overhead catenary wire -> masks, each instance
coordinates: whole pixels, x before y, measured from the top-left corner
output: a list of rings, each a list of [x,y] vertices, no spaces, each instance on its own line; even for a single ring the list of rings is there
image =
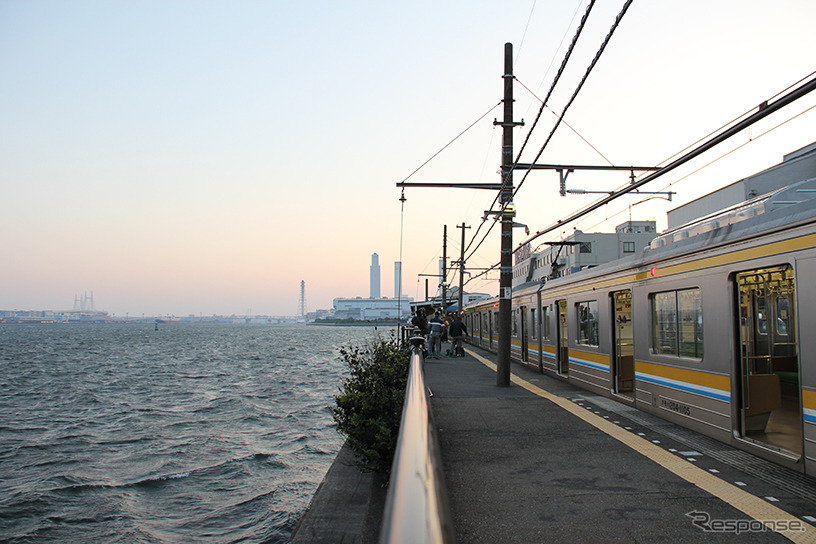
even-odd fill
[[[680,164],[684,163],[702,153],[706,151],[712,147],[717,144],[743,129],[751,126],[757,119],[746,124],[744,118],[746,114],[743,114],[730,123],[728,123],[721,128],[711,133],[706,137],[701,138],[696,142],[687,147],[683,150],[673,155],[668,159],[661,162],[667,162],[681,154],[691,148],[694,148],[696,144],[698,144],[714,134],[716,134],[723,130],[723,128],[727,127],[737,121],[744,119],[739,124],[731,128],[736,128],[736,132],[730,129],[725,132],[714,139],[706,142],[706,143],[697,147],[691,152],[677,160],[666,166],[668,167],[675,168],[679,166],[678,161],[683,161]],[[605,198],[600,202],[592,205],[592,209],[585,209],[581,211],[584,212],[580,215],[574,214],[571,217],[560,220],[554,225],[550,228],[545,231],[541,231],[537,232],[534,236],[529,238],[522,243],[523,244],[527,243],[540,236],[549,232],[550,232],[556,228],[560,228],[572,221],[579,218],[579,217],[597,209],[614,199],[625,194],[634,190],[646,183],[670,171],[670,169],[663,168],[659,171],[649,174],[646,179],[638,181],[636,186],[627,186],[625,191],[620,191],[620,194],[610,195],[613,198]],[[785,97],[785,104],[778,104],[782,100],[778,100],[772,104],[770,104],[774,106],[774,111],[780,108],[789,103],[788,98],[789,97]],[[465,283],[469,283],[474,280],[487,274],[489,270],[487,270],[481,273],[470,277]],[[466,247],[469,249],[477,238],[479,232],[478,228],[473,237]],[[473,256],[478,249],[479,245],[483,242],[487,235],[485,235],[470,255]],[[760,107],[760,110],[767,108],[769,102],[773,99],[769,99],[769,101],[765,101]],[[564,116],[566,112],[566,107],[565,110],[561,115],[559,122],[563,122],[566,124],[563,120]],[[812,107],[796,116],[802,115],[814,108]],[[624,11],[631,4],[631,0],[625,5]],[[757,138],[767,134],[770,130],[758,135]],[[812,74],[799,81],[801,82],[806,80],[814,74]],[[783,92],[777,93],[773,98],[780,96]],[[479,229],[483,225],[486,219],[483,219],[482,223],[479,225]],[[740,148],[747,144],[747,142],[739,146],[736,149]],[[521,185],[515,189],[517,190],[513,194],[515,195],[518,191]],[[795,84],[787,88],[790,89],[797,85]],[[612,216],[618,215],[623,212],[618,212]],[[591,69],[591,65],[587,72],[587,76]],[[751,111],[755,110],[755,108],[748,111],[749,115]],[[733,152],[733,150],[723,156],[725,156]],[[494,269],[499,265],[497,264],[491,269]],[[685,176],[680,179],[684,179],[689,176]],[[569,103],[572,104],[572,98]],[[766,115],[771,113],[772,112],[767,112]],[[701,169],[697,169],[695,172],[699,171]],[[674,183],[681,180],[676,180]],[[781,124],[774,128],[774,129],[781,125]],[[596,55],[596,61],[598,56]],[[809,90],[804,92],[810,92]],[[753,117],[749,118],[753,120]],[[790,118],[788,121],[784,121],[786,122],[790,121]],[[700,168],[704,168],[706,165]],[[495,202],[498,198],[498,194]],[[612,31],[610,31],[611,36]],[[583,85],[583,80],[581,84]],[[536,161],[538,158],[536,156]],[[532,162],[535,163],[535,160]],[[609,38],[609,36],[606,37]],[[586,74],[585,77],[586,80]],[[526,174],[525,177],[526,180]]]
[[[592,144],[588,140],[566,121],[562,120],[561,122],[585,143],[605,161],[610,165],[614,165],[611,161]],[[540,101],[544,106],[543,100],[520,80],[516,76],[515,80],[536,99]],[[551,112],[554,116],[558,117],[560,115],[545,104],[546,109]]]
[[[456,136],[435,153],[412,172],[403,180],[404,183],[412,177],[458,139],[476,125],[487,116],[501,104],[501,101],[494,105]],[[430,261],[423,270],[424,271],[430,263]],[[431,262],[437,257],[433,257]],[[404,196],[404,187],[402,193]]]
[[[517,194],[529,174],[532,170],[532,166],[536,163],[548,145],[564,117],[583,87],[593,69],[596,65],[606,48],[633,0],[627,0],[614,22],[602,44],[586,71],[582,79],[579,83],[560,115],[556,123],[538,153],[525,173],[522,179],[513,191],[513,197]]]
[[[516,56],[516,61],[517,63],[520,56],[529,27],[536,5],[536,0],[534,0],[528,18],[519,46]]]
[[[679,178],[670,182],[656,192],[663,192],[683,180],[697,173],[727,156],[735,152],[748,144],[773,131],[802,115],[815,108],[816,106],[811,107],[778,124],[762,133],[752,138],[740,145]],[[657,163],[657,166],[665,165],[672,159],[679,156],[684,152],[690,149],[707,139],[733,125],[738,121],[745,118],[758,109],[755,106],[702,137],[669,157]],[[782,90],[763,102],[765,104],[781,96],[786,92],[816,75],[815,70]],[[628,183],[614,190],[617,191],[629,185]]]
[[[541,106],[536,117],[514,162],[514,167],[519,161],[522,153],[534,129],[535,129],[542,114],[547,101],[552,94],[563,73],[567,63],[573,52],[578,39],[585,25],[587,19],[591,10],[594,5],[595,0],[591,0],[583,16],[570,45],[563,59],[559,69],[551,85],[546,98],[542,102]],[[466,249],[467,252],[478,235],[479,231],[486,220],[486,216],[479,225]],[[493,223],[488,230],[488,231],[470,255],[476,251],[492,229]],[[498,192],[495,198],[489,209],[492,211],[499,197]]]
[[[814,105],[781,122],[761,133],[753,136],[741,144],[703,165],[698,168],[671,182],[662,187],[658,192],[665,191],[674,185],[695,174],[717,162],[739,150],[751,143],[768,134],[799,117],[815,109],[816,105]]]
[[[663,192],[682,181],[710,166],[739,150],[762,137],[776,130],[782,126],[811,111],[816,109],[816,105],[814,105],[783,121],[726,152],[696,169],[673,181],[660,188],[657,192]],[[626,212],[631,212],[631,208],[638,205],[657,198],[665,198],[653,195],[636,202],[635,202],[588,226],[587,229],[592,229]],[[541,243],[532,251],[536,251],[547,243]]]
[[[501,104],[501,100],[489,109],[454,138],[446,144],[406,177],[403,181],[404,182],[409,179],[441,153],[448,147],[482,120]]]
[[[690,149],[716,134],[717,134],[741,120],[752,114],[756,110],[755,106],[722,125],[718,128],[710,132],[664,160],[656,164],[661,165],[666,164],[673,159],[681,155]],[[770,102],[816,75],[816,71],[814,71],[783,89],[764,101],[764,105]]]
[[[556,86],[559,81],[572,54],[579,37],[583,29],[596,0],[590,0],[590,1],[578,27],[572,41],[546,96],[530,129],[527,134],[523,143],[514,162],[514,167],[518,163],[523,152],[535,128],[543,113],[544,109]],[[632,0],[628,0],[630,4]]]
[[[533,163],[540,157],[570,106],[574,101],[609,42],[614,32],[633,0],[627,0],[609,32],[582,79],[557,121],[545,143],[542,147]],[[574,38],[548,93],[547,97],[543,102],[535,121],[528,134],[515,162],[517,164],[526,145],[542,114],[547,101],[551,95],[563,71],[584,26],[595,0],[591,0],[584,15]],[[408,179],[455,140],[455,138],[410,175],[406,179]],[[478,235],[486,218],[484,218],[467,247],[469,248]],[[469,256],[476,252],[492,229],[492,224],[486,234]],[[526,172],[522,181],[512,194],[515,195],[530,172],[531,168]],[[473,124],[476,124],[502,102],[498,103]],[[498,194],[490,208],[492,210],[498,199]]]
[[[532,235],[527,237],[513,252],[517,251],[522,247],[543,235],[565,226],[623,195],[636,190],[647,183],[685,163],[755,123],[816,89],[816,70],[806,77],[799,80],[796,84],[789,86],[783,91],[775,94],[773,98],[782,97],[774,102],[770,99],[764,101],[758,112],[754,111],[753,115],[707,141],[663,168],[650,174],[645,178],[632,184],[628,184],[600,200]],[[758,135],[734,149],[711,161],[680,179],[670,183],[667,187],[677,183],[715,162],[798,117],[816,108],[815,104]],[[786,95],[782,96],[782,93],[809,79],[812,80]],[[470,277],[468,281],[475,279],[487,273],[486,271],[480,274]],[[607,218],[603,222],[626,211],[622,210]],[[720,133],[721,128],[708,135]],[[498,267],[500,263],[495,263],[492,268]],[[692,146],[688,146],[684,149],[688,150]],[[700,138],[697,143],[704,141]]]
[[[757,122],[816,89],[816,78],[772,102],[766,101],[760,109],[747,118],[719,134],[711,138],[679,158],[642,179],[626,186],[610,195],[582,209],[525,239],[516,250],[535,239],[577,219],[624,195],[636,190],[644,185],[682,165]]]
[[[537,89],[540,89],[550,72],[558,54],[567,37],[571,27],[580,10],[581,4],[583,4],[584,0],[578,0],[575,11],[569,23],[566,28],[557,48],[554,50],[553,55],[547,68],[539,83]]]
[[[557,73],[544,100],[532,125],[526,136],[525,140],[514,162],[511,172],[515,169],[528,142],[542,115],[547,103],[560,79],[571,56],[575,48],[577,42],[584,28],[589,15],[596,0],[591,0],[581,20],[571,43],[564,57]],[[466,249],[468,251],[478,235],[488,216],[485,215],[473,235]],[[479,248],[486,239],[495,224],[494,221],[490,226],[485,234],[467,258],[470,258]],[[498,201],[500,195],[497,193],[489,209],[491,212]],[[628,0],[626,8],[630,4],[632,0]],[[618,22],[621,16],[622,15],[618,15]],[[598,54],[594,62],[597,62]],[[609,35],[606,39],[608,43]],[[539,155],[543,152],[543,148]],[[561,117],[563,120],[563,113]]]

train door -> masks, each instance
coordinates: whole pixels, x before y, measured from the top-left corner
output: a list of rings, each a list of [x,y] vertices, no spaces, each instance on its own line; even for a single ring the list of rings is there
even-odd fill
[[[613,310],[612,329],[612,335],[614,348],[612,359],[613,379],[612,392],[621,395],[634,398],[634,387],[635,379],[632,311],[632,295],[631,290],[612,292],[612,306]]]
[[[739,312],[739,352],[737,390],[735,398],[739,400],[738,432],[743,438],[798,454],[802,453],[802,410],[797,337],[796,339],[794,270],[788,265],[738,273],[735,278]]]
[[[528,332],[529,334],[527,315],[527,307],[522,306],[519,310],[520,314],[520,326],[521,359],[524,363],[528,361]]]
[[[496,344],[498,340],[499,326],[498,312],[492,312],[491,345],[490,344],[491,349],[494,349]]]
[[[492,349],[493,339],[493,326],[492,311],[488,311],[486,316],[487,326],[488,337],[487,338],[487,345],[488,349]]]
[[[543,369],[541,357],[541,334],[540,311],[540,300],[537,296],[534,302],[535,306],[530,311],[530,338],[532,341],[534,348],[533,347],[534,360],[538,365],[541,372]]]
[[[558,372],[564,374],[568,374],[569,364],[568,362],[569,354],[567,304],[566,300],[561,300],[556,302],[557,308],[557,362]]]
[[[483,338],[482,323],[482,313],[478,311],[477,315],[478,321],[478,334],[477,338],[478,338],[477,344],[480,348],[482,345]]]

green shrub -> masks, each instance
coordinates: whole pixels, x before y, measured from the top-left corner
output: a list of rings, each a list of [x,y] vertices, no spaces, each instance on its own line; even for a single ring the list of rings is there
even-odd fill
[[[338,425],[338,430],[347,437],[348,444],[356,454],[360,465],[364,468],[387,475],[390,471],[398,437],[410,361],[409,354],[393,336],[388,340],[381,337],[364,347],[355,346],[343,347],[340,352],[350,371],[350,377],[345,380],[339,395],[335,396],[336,406],[333,411],[333,416]]]

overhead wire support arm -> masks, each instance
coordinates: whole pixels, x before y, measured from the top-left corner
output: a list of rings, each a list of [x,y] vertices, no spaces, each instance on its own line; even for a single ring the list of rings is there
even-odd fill
[[[477,189],[501,190],[503,184],[499,183],[474,183],[464,182],[460,183],[432,182],[399,182],[395,185],[398,187],[414,187],[437,188],[454,188]]]
[[[660,169],[659,167],[646,167],[626,166],[604,165],[567,165],[524,163],[517,163],[514,167],[514,169],[530,171],[533,170],[556,170],[559,175],[559,193],[562,197],[568,194],[585,194],[589,193],[608,194],[613,194],[614,191],[600,191],[566,190],[566,182],[568,175],[576,170],[605,171],[629,171],[631,175],[632,183],[634,183],[635,171],[656,171]],[[665,193],[650,193],[653,194],[667,194]],[[671,194],[668,199],[671,200]]]
[[[672,196],[678,193],[674,191],[658,191],[658,192],[634,190],[628,193],[634,195],[666,195],[668,201],[672,201]],[[579,189],[569,189],[565,191],[568,194],[599,194],[614,195],[616,191],[598,191]]]
[[[660,169],[660,167],[621,166],[605,165],[565,165],[543,164],[517,163],[513,169],[520,170],[591,170],[638,171],[655,171]]]

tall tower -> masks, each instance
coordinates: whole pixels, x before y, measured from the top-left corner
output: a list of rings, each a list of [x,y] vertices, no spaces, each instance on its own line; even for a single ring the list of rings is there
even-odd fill
[[[372,263],[370,269],[370,298],[381,298],[380,279],[380,270],[378,254],[374,253],[372,256]]]
[[[401,270],[401,261],[394,262],[394,298],[401,298],[402,291]]]
[[[307,312],[305,296],[305,281],[302,280],[300,283],[300,295],[299,299],[297,315],[301,317],[305,316]]]

